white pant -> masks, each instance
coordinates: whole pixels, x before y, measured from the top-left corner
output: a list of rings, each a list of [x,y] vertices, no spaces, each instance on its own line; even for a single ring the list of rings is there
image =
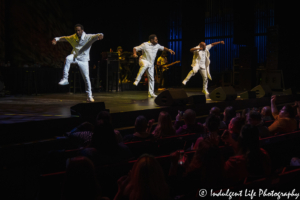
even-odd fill
[[[147,61],[144,60],[139,62],[140,66],[140,68],[138,74],[136,78],[136,81],[139,82],[141,78],[145,71],[146,71],[148,79],[148,93],[151,95],[155,94],[154,93],[154,65],[150,63]]]
[[[64,68],[63,74],[63,78],[64,78],[68,80],[70,65],[74,63],[78,64],[80,71],[85,83],[85,89],[88,96],[90,97],[92,96],[91,87],[90,79],[89,74],[89,66],[88,61],[80,61],[76,59],[74,61],[74,55],[72,54],[66,57],[66,62]]]
[[[203,90],[206,90],[207,92],[207,88],[208,82],[207,73],[206,69],[200,69],[198,70],[202,77],[203,81]],[[197,71],[195,73],[194,69],[190,71],[185,79],[186,82],[188,82],[191,77],[194,76]]]

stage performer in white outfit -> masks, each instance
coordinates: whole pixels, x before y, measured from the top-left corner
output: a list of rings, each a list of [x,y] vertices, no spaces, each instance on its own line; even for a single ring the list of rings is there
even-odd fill
[[[148,78],[148,83],[149,87],[148,92],[148,97],[152,97],[153,98],[158,96],[154,94],[154,64],[156,55],[158,50],[163,51],[163,50],[168,51],[172,54],[175,55],[174,51],[165,47],[161,46],[158,42],[157,35],[153,34],[149,36],[149,41],[143,43],[139,46],[133,48],[133,57],[138,57],[136,52],[138,51],[142,51],[143,53],[139,60],[140,69],[139,70],[138,74],[134,83],[133,84],[137,86],[141,78],[145,71],[146,71]]]
[[[211,81],[212,79],[210,73],[209,67],[210,63],[210,58],[209,60],[210,55],[209,50],[214,46],[218,44],[224,44],[224,41],[220,41],[218,42],[212,43],[208,45],[207,46],[205,42],[200,42],[200,44],[199,45],[195,47],[190,49],[190,51],[194,54],[193,56],[192,65],[191,65],[193,69],[192,69],[182,83],[185,85],[189,80],[192,76],[193,76],[199,71],[202,77],[203,81],[203,88],[202,92],[206,95],[210,94],[209,93],[207,89],[208,81],[208,77]]]
[[[85,83],[85,88],[87,95],[87,101],[90,102],[94,102],[93,96],[92,95],[90,79],[89,74],[89,65],[88,61],[90,60],[89,55],[90,50],[91,46],[94,42],[98,40],[102,40],[104,36],[102,33],[96,34],[86,34],[84,31],[84,27],[80,24],[76,24],[75,27],[75,34],[69,36],[57,37],[52,40],[52,44],[55,45],[57,41],[58,42],[65,41],[69,42],[72,46],[73,47],[72,51],[70,55],[66,57],[66,60],[63,73],[63,77],[59,83],[57,84],[62,85],[67,85],[69,84],[68,79],[69,74],[70,64],[74,63],[78,64],[81,73]]]

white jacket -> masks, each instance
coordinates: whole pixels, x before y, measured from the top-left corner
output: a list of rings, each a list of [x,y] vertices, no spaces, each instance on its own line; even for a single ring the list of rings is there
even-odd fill
[[[192,63],[192,65],[191,66],[195,69],[193,69],[195,73],[199,70],[200,63],[201,57],[199,52],[201,51],[199,50],[195,50],[194,53]],[[207,45],[205,50],[206,54],[206,59],[205,64],[207,76],[211,81],[212,79],[210,73],[210,67],[209,69],[210,61],[210,57],[209,59],[210,55],[209,50],[210,50],[212,46],[211,45]],[[200,47],[199,45],[194,48],[198,48]]]

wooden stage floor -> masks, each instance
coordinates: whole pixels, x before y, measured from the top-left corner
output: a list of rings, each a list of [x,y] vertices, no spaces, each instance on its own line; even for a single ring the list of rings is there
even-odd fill
[[[58,94],[40,94],[36,96],[34,95],[12,96],[0,97],[0,124],[7,124],[24,122],[45,120],[50,119],[67,118],[71,117],[70,111],[70,107],[79,103],[86,103],[86,97],[85,93],[72,94],[66,93],[60,93]],[[160,106],[156,105],[153,98],[147,98],[147,91],[124,91],[122,92],[103,92],[93,93],[95,102],[105,102],[106,109],[109,109],[111,113],[134,111],[139,110],[154,109],[161,108]],[[198,89],[185,89],[188,96],[195,95],[201,95],[201,89],[197,88]],[[214,102],[209,99],[208,98],[206,103],[211,103]],[[238,95],[243,91],[237,91]],[[159,95],[159,91],[155,93]]]

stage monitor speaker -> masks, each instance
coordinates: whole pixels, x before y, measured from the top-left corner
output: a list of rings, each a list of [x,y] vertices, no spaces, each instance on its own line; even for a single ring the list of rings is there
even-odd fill
[[[97,102],[95,103],[80,103],[75,105],[70,108],[71,114],[72,115],[77,115],[81,117],[92,117],[96,118],[96,117],[100,111],[109,111],[105,109],[105,103],[103,102]]]
[[[183,89],[169,89],[171,90],[166,90],[162,92],[156,97],[155,102],[157,105],[162,106],[167,106],[182,105],[186,105],[189,101],[188,97],[186,93]]]
[[[245,91],[247,92],[240,93],[240,98],[243,99],[252,99],[256,98],[256,92],[254,91]]]
[[[189,98],[189,104],[204,104],[206,103],[206,99],[205,95],[193,95],[187,98]]]
[[[227,86],[229,87],[219,87],[214,90],[210,93],[210,96],[211,100],[216,101],[231,101],[236,99],[237,98],[237,94],[235,90],[232,86]]]
[[[284,95],[295,95],[293,96],[297,95],[297,90],[296,92],[295,88],[288,88],[290,89],[283,90]]]
[[[272,95],[272,91],[268,85],[259,85],[257,86],[252,89],[251,90],[251,91],[255,91],[256,93],[256,98],[269,97],[273,96]]]
[[[279,90],[283,90],[281,89],[285,88],[283,76],[283,74],[282,70],[269,70],[265,72],[262,72],[261,75],[261,84],[266,85],[267,85],[271,88],[269,89]]]

